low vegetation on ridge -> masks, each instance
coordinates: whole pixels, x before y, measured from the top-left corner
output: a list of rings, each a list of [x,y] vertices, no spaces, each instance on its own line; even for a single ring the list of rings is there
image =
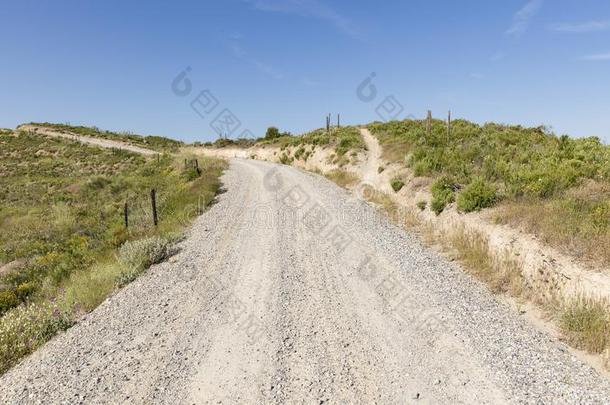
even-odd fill
[[[119,133],[105,130],[101,130],[96,127],[78,126],[74,126],[67,124],[58,124],[46,123],[30,123],[29,125],[41,126],[53,129],[62,132],[67,132],[78,135],[105,139],[130,143],[130,144],[153,150],[160,152],[177,152],[180,147],[184,145],[183,142],[166,137],[151,135],[146,136],[134,134],[129,132],[121,132]]]
[[[342,157],[350,151],[357,151],[365,149],[365,145],[363,140],[357,127],[348,126],[342,127],[333,127],[328,131],[323,128],[317,129],[302,135],[293,135],[289,133],[281,133],[274,127],[269,128],[265,137],[259,142],[262,144],[274,145],[279,146],[283,149],[289,147],[294,147],[310,145],[315,146],[325,146],[334,147],[337,157]]]

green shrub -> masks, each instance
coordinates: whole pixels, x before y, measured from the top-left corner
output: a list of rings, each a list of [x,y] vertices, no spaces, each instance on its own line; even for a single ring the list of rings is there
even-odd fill
[[[447,176],[443,176],[438,179],[432,184],[431,188],[432,198],[431,205],[431,209],[438,215],[444,210],[446,206],[454,201],[454,193],[458,186],[455,182],[452,177]]]
[[[404,182],[401,179],[397,178],[393,178],[390,183],[393,190],[396,192],[400,191],[403,187],[404,186]]]
[[[269,127],[266,132],[264,140],[272,140],[280,137],[280,133],[277,127]]]
[[[305,148],[302,146],[295,151],[294,158],[298,160],[301,159],[301,158],[305,152]]]
[[[285,152],[280,155],[279,162],[286,165],[290,165],[293,161],[295,159],[291,157],[286,153]]]
[[[16,296],[22,301],[25,301],[36,289],[36,285],[32,282],[26,282],[17,286],[16,290],[15,291]]]
[[[494,186],[484,181],[483,179],[477,178],[460,192],[457,198],[457,206],[460,211],[467,212],[478,211],[484,208],[493,206],[497,200],[496,190]]]
[[[383,166],[379,166],[377,170],[377,171],[379,174],[383,172],[385,169],[385,167]]]
[[[22,357],[32,352],[51,338],[59,331],[69,328],[73,323],[68,315],[53,304],[47,303],[43,304],[22,305],[6,313],[0,321],[0,373],[4,372],[19,361]]]
[[[121,286],[133,281],[139,274],[152,265],[161,262],[178,252],[175,244],[178,238],[174,236],[168,237],[163,237],[156,236],[148,238],[134,241],[126,242],[119,250],[119,261],[124,269],[119,275],[117,279],[117,284]]]
[[[353,138],[341,138],[339,141],[336,149],[337,155],[341,156],[343,155],[353,147],[355,143]]]
[[[177,250],[174,245],[178,237],[164,237],[154,236],[148,238],[126,242],[119,250],[119,261],[130,267],[138,269],[147,269],[150,265],[158,263],[175,254]]]
[[[418,201],[416,205],[422,211],[424,211],[427,205],[427,202],[424,200],[420,200],[422,201]]]
[[[15,292],[8,290],[0,291],[0,315],[13,308],[19,305],[20,301]]]

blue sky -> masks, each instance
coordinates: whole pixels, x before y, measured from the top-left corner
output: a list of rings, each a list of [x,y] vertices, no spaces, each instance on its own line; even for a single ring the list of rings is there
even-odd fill
[[[28,121],[67,122],[146,134],[159,134],[187,140],[207,140],[217,138],[211,123],[238,137],[246,130],[260,136],[269,124],[297,133],[323,126],[326,113],[340,113],[344,123],[363,123],[378,119],[379,107],[384,118],[392,115],[423,117],[428,109],[444,118],[450,109],[454,116],[482,123],[492,121],[532,126],[549,125],[556,133],[577,136],[596,135],[610,143],[610,1],[569,0],[357,1],[297,0],[157,1],[17,1],[0,1],[0,126],[9,127]],[[374,71],[375,97],[358,97],[358,86]],[[172,81],[189,66],[190,91],[181,80],[172,88]],[[228,110],[237,121],[225,121]],[[388,100],[394,101],[394,110],[386,108]]]

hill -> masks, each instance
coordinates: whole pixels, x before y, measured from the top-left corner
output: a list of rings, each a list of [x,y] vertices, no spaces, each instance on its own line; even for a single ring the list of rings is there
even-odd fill
[[[193,166],[188,156],[166,154],[150,157],[122,150],[93,147],[74,141],[20,131],[1,131],[0,139],[0,268],[0,371],[6,370],[22,356],[32,351],[58,331],[68,326],[82,314],[94,308],[113,290],[133,279],[151,263],[161,260],[171,253],[173,244],[183,227],[213,200],[220,186],[219,176],[224,167],[222,162],[212,159],[198,159],[199,170]],[[162,150],[172,150],[179,145],[175,140],[128,138]],[[150,190],[155,189],[159,226],[153,224]],[[94,133],[116,138],[116,134],[82,129],[89,137]],[[126,204],[128,213],[128,228],[124,216]]]
[[[119,133],[106,130],[101,130],[96,127],[78,126],[74,126],[67,124],[45,123],[37,123],[33,122],[25,125],[38,126],[56,130],[60,132],[110,140],[124,142],[133,145],[138,146],[160,152],[177,152],[180,147],[185,144],[180,141],[166,137],[151,135],[140,135],[127,132],[121,132]]]

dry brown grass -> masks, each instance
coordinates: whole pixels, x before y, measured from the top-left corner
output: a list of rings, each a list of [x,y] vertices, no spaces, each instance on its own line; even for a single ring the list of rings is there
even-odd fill
[[[593,181],[590,181],[583,185],[570,191],[564,196],[548,200],[539,200],[512,202],[505,203],[493,210],[492,217],[497,223],[507,224],[519,228],[528,233],[534,234],[547,244],[585,262],[604,266],[610,265],[610,185]]]
[[[601,354],[606,367],[610,368],[610,304],[605,300],[579,297],[568,300],[554,296],[550,298],[541,296],[527,287],[518,262],[506,255],[497,259],[491,252],[487,240],[479,233],[465,231],[462,227],[449,235],[439,235],[434,232],[433,226],[429,224],[425,232],[428,242],[432,241],[452,250],[456,257],[463,265],[466,270],[489,286],[490,290],[495,293],[505,293],[517,298],[532,301],[539,305],[551,319],[556,319],[559,327],[567,342],[574,347],[596,354]]]
[[[479,233],[474,231],[467,231],[462,227],[457,228],[450,234],[436,234],[431,227],[427,227],[428,240],[432,239],[451,249],[456,258],[463,264],[466,270],[488,285],[493,293],[506,293],[516,297],[524,297],[525,290],[524,281],[519,264],[506,253],[498,257],[491,253],[487,239]]]
[[[387,141],[383,144],[382,153],[382,159],[389,163],[396,162],[404,162],[405,157],[408,153],[410,149],[409,143],[402,139],[394,139]]]
[[[389,217],[391,221],[398,225],[405,226],[408,228],[413,228],[421,224],[413,210],[399,205],[386,193],[377,190],[367,185],[363,191],[362,189],[363,197],[383,210]]]
[[[578,297],[565,303],[562,307],[562,311],[559,320],[560,326],[569,343],[577,347],[593,353],[601,354],[605,354],[606,366],[610,366],[608,363],[608,353],[610,353],[610,304],[605,301],[582,297]]]
[[[354,173],[346,170],[340,169],[336,169],[323,173],[325,177],[334,182],[340,186],[345,188],[350,187],[355,185],[359,180],[358,176]]]

